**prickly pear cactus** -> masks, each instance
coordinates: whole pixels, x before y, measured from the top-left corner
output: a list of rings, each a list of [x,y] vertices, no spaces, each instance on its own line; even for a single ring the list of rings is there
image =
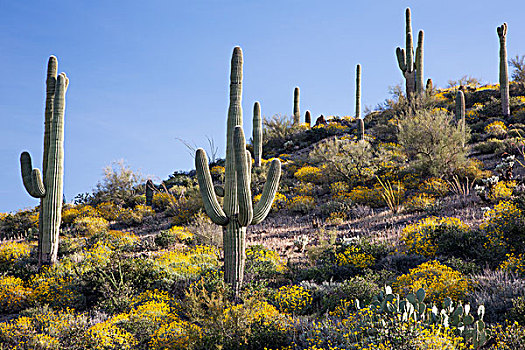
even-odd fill
[[[228,112],[224,193],[223,208],[219,204],[212,180],[205,151],[201,149],[197,150],[195,160],[198,181],[206,213],[214,223],[223,226],[224,258],[224,279],[237,293],[242,285],[245,262],[245,239],[247,226],[260,223],[270,211],[279,183],[281,172],[281,162],[276,158],[271,163],[260,201],[254,206],[252,202],[252,196],[250,188],[251,176],[251,157],[246,148],[246,143],[242,125],[242,111],[241,107],[242,85],[242,66],[243,62],[242,51],[240,47],[234,47],[231,63],[230,88],[230,104]]]
[[[20,159],[23,184],[29,194],[36,198],[40,198],[39,233],[38,252],[39,266],[56,264],[57,258],[63,198],[64,133],[65,96],[69,81],[65,73],[60,73],[57,77],[57,60],[55,56],[50,56],[48,63],[46,86],[45,121],[44,126],[44,142],[42,174],[38,168],[33,169],[31,157],[28,152],[23,152]]]

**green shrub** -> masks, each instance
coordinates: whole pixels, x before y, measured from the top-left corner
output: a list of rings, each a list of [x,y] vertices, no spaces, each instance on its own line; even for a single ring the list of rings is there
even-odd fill
[[[464,167],[467,161],[467,150],[463,145],[463,133],[459,126],[453,125],[453,120],[452,116],[445,112],[440,110],[436,111],[427,111],[417,112],[413,115],[408,115],[399,121],[399,128],[398,139],[400,144],[408,156],[412,168],[421,174],[439,177],[445,174],[452,174],[458,169]],[[468,139],[468,132],[465,137]]]

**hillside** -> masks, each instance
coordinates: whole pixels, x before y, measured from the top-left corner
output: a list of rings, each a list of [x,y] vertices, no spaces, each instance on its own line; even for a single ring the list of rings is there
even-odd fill
[[[27,151],[21,155],[22,181],[29,195],[41,199],[42,206],[0,215],[0,349],[379,349],[525,349],[525,84],[518,80],[509,82],[505,45],[506,23],[498,28],[501,47],[501,84],[480,86],[473,78],[445,89],[435,88],[429,78],[423,87],[423,33],[419,32],[414,62],[409,8],[407,12],[407,48],[396,52],[407,87],[361,118],[361,65],[356,66],[356,116],[312,116],[308,110],[302,115],[299,88],[294,90],[293,115],[262,118],[258,102],[250,119],[241,113],[243,55],[240,46],[233,49],[230,74],[230,98],[225,159],[216,159],[214,150],[195,150],[195,171],[176,171],[160,184],[144,178],[121,163],[112,164],[91,193],[78,194],[74,204],[62,203],[63,127],[66,92],[69,81],[64,73],[57,75],[57,57],[49,58],[45,116],[44,169],[33,168]],[[248,133],[247,119],[253,120],[251,139]]]

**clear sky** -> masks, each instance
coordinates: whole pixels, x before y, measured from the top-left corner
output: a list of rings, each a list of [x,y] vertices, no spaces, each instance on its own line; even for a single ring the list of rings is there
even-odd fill
[[[496,27],[505,21],[509,24],[508,41],[508,57],[525,53],[525,4],[523,0],[501,1],[399,1],[395,0],[329,1],[292,0],[198,1],[112,1],[0,0],[0,160],[0,212],[11,211],[39,204],[23,188],[20,173],[19,156],[24,149],[31,153],[35,166],[41,168],[43,133],[44,80],[48,55],[55,54],[59,60],[59,71],[65,71],[70,79],[66,105],[65,146],[65,196],[70,201],[78,193],[89,192],[102,176],[102,169],[113,161],[123,159],[142,174],[164,179],[175,170],[186,170],[193,167],[193,160],[177,137],[204,146],[206,135],[215,139],[223,155],[228,97],[229,63],[233,47],[240,44],[244,53],[244,90],[245,132],[251,135],[251,112],[254,101],[260,100],[263,116],[292,113],[294,86],[301,88],[301,111],[311,110],[314,118],[320,115],[354,115],[355,64],[362,64],[362,105],[373,107],[388,97],[389,86],[403,82],[394,54],[396,46],[404,46],[404,9],[411,6],[414,31],[425,30],[425,78],[431,77],[435,85],[446,86],[448,81],[467,74],[494,83],[498,76],[498,42]]]

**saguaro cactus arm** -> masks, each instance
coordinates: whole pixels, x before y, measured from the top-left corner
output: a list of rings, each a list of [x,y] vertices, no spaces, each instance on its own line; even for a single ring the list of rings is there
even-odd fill
[[[23,152],[20,157],[22,177],[23,182],[24,186],[29,194],[33,197],[38,198],[43,198],[45,195],[45,187],[43,183],[40,170],[38,168],[32,169],[32,162],[30,154],[27,152]]]
[[[263,133],[262,124],[261,111],[259,102],[255,102],[254,106],[253,115],[253,136],[252,134],[253,142],[254,158],[255,162],[254,166],[258,168],[261,164],[262,152]]]
[[[248,162],[247,158],[244,132],[241,126],[236,126],[234,133],[235,161],[237,185],[237,197],[239,208],[238,222],[242,226],[247,226],[251,223],[253,216],[253,210],[251,194],[250,176],[248,168]]]
[[[205,152],[203,149],[199,148],[196,153],[195,161],[197,177],[206,213],[214,223],[224,226],[228,224],[229,220],[222,208],[221,208],[214,191],[214,187],[208,165],[208,160]]]
[[[421,95],[424,89],[424,61],[423,57],[424,53],[423,47],[424,39],[424,31],[420,30],[418,34],[418,41],[417,45],[415,63],[416,67],[416,89],[417,93]]]
[[[398,63],[400,69],[403,73],[407,70],[406,59],[406,53],[404,49],[399,47],[397,47],[396,50],[396,55]]]
[[[279,186],[279,182],[281,174],[281,163],[279,159],[273,159],[269,169],[265,185],[264,186],[260,201],[256,205],[254,209],[254,213],[253,218],[251,224],[254,225],[260,223],[268,214],[270,210],[277,191]]]

